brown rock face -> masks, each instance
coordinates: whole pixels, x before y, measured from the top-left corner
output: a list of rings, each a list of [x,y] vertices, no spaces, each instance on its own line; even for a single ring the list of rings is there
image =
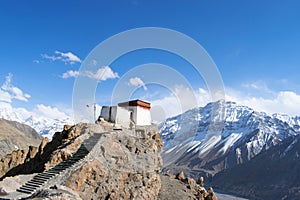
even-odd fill
[[[50,140],[46,137],[45,139],[44,137],[40,145],[39,146],[39,150],[40,154],[43,154],[43,151],[45,147],[49,141]]]
[[[207,191],[207,193],[205,199],[206,200],[217,200],[217,198],[213,190],[214,189],[210,187]]]
[[[160,155],[163,145],[156,126],[144,126],[138,127],[134,130],[129,130],[125,129],[121,130],[108,132],[99,124],[80,124],[73,126],[65,126],[63,131],[55,134],[51,142],[44,139],[38,148],[31,148],[30,153],[23,151],[14,152],[9,160],[5,161],[6,166],[14,159],[14,167],[8,166],[9,170],[3,177],[40,172],[53,166],[73,156],[80,149],[85,148],[88,152],[84,157],[59,175],[54,177],[53,180],[49,180],[47,184],[53,184],[66,187],[78,194],[83,199],[146,199],[153,200],[157,199],[161,186],[161,179],[159,174],[162,166],[162,160]],[[91,142],[90,138],[96,138],[97,142]],[[43,190],[50,186],[43,185]]]
[[[33,146],[29,146],[28,151],[26,158],[27,159],[24,161],[29,161],[31,159],[35,157],[35,156],[38,152],[38,148]]]
[[[0,164],[0,175],[1,177],[12,168],[18,166],[18,165],[23,163],[25,160],[27,156],[27,151],[23,150],[17,150],[19,151],[14,151],[10,154],[6,155],[5,157],[1,159]]]
[[[0,177],[4,176],[10,170],[28,161],[33,158],[34,158],[38,151],[38,149],[37,147],[29,146],[27,150],[20,150],[14,151],[10,154],[6,155],[5,157],[0,160]]]
[[[142,135],[137,136],[140,132],[125,130],[114,133],[106,134],[101,137],[94,151],[89,154],[94,159],[86,163],[78,170],[69,176],[65,183],[66,186],[78,192],[82,199],[156,199],[161,187],[161,180],[159,174],[162,162],[159,152],[162,150],[162,142],[155,126],[150,126],[141,128]]]
[[[100,179],[107,173],[104,169],[102,165],[96,160],[93,161],[87,165],[85,165],[73,176],[69,178],[66,185],[71,188],[72,188],[76,191],[80,191],[80,190],[85,183],[96,186],[96,185],[100,184]]]
[[[14,151],[6,156],[0,160],[0,180],[4,179],[5,177],[18,175],[21,174],[27,174],[40,172],[48,168],[52,165],[56,164],[70,157],[70,156],[81,144],[80,140],[75,142],[74,143],[75,139],[82,133],[80,131],[85,129],[89,125],[85,124],[79,124],[76,126],[65,126],[63,131],[55,133],[51,142],[49,142],[48,138],[43,138],[38,148],[30,146],[28,149],[22,150]]]

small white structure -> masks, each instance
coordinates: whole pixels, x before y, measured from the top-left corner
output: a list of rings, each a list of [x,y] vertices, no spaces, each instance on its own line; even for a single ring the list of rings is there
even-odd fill
[[[114,123],[120,125],[124,127],[130,127],[133,125],[151,125],[150,103],[144,101],[138,100],[134,100],[126,102],[120,103],[119,102],[118,106],[104,106],[102,107],[100,117],[109,122]]]
[[[105,120],[112,123],[119,124],[125,126],[129,126],[130,124],[130,113],[125,109],[121,107],[115,106],[103,106],[101,110],[101,112],[100,117],[101,117]]]

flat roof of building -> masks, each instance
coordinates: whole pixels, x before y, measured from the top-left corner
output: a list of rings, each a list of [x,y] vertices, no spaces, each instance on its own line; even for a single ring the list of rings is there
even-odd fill
[[[126,102],[119,103],[118,106],[122,107],[129,106],[139,106],[150,109],[151,108],[151,104],[147,102],[137,99],[135,100],[133,100]]]

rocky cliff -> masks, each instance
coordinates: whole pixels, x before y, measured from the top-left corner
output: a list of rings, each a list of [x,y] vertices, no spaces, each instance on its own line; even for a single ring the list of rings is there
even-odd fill
[[[101,198],[106,199],[155,199],[157,196],[161,187],[161,182],[159,174],[162,163],[160,155],[163,145],[158,132],[155,126],[139,127],[136,131],[129,130],[115,131],[102,134],[94,149],[88,156],[89,161],[80,167],[71,174],[62,183],[77,192],[84,199],[97,199]]]
[[[8,194],[8,198],[23,197],[34,195],[47,195],[45,191],[55,188],[59,188],[60,193],[71,195],[70,199],[74,198],[89,199],[157,199],[161,186],[160,170],[162,165],[162,160],[160,155],[163,145],[156,126],[146,126],[138,127],[134,130],[120,130],[114,131],[110,127],[97,124],[80,124],[73,126],[65,126],[64,131],[56,133],[50,143],[45,139],[35,151],[15,151],[16,156],[11,156],[6,158],[6,163],[2,160],[0,166],[7,166],[7,163],[17,163],[16,165],[5,168],[0,185]],[[35,189],[34,186],[35,181],[41,181],[41,186]],[[21,187],[27,194],[15,191]],[[28,174],[21,179],[19,178],[21,174]],[[28,152],[32,153],[28,157]],[[79,160],[77,156],[81,156]]]

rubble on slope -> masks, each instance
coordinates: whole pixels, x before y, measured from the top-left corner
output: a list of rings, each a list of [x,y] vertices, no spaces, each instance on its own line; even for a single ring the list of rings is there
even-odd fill
[[[162,175],[161,177],[162,183],[162,187],[159,195],[159,199],[164,200],[180,199],[201,200],[217,200],[217,197],[212,188],[213,187],[210,187],[206,190],[204,186],[204,180],[201,176],[197,182],[193,179],[188,177],[186,179],[184,174],[181,170],[176,176],[168,174],[166,175]]]

